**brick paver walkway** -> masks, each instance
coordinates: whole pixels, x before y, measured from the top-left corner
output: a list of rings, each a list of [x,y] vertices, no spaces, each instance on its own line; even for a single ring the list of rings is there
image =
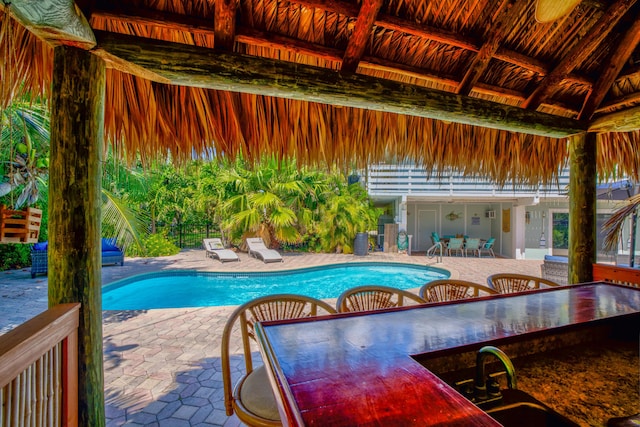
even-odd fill
[[[205,307],[197,308],[105,312],[103,326],[104,349],[105,399],[108,426],[241,426],[236,417],[227,417],[224,411],[220,362],[220,342],[222,330],[232,307]],[[240,253],[240,263],[224,263],[205,257],[203,250],[189,250],[172,257],[146,259],[138,258],[126,258],[124,267],[114,266],[102,267],[104,284],[133,275],[162,270],[187,269],[206,271],[269,271],[335,263],[370,261],[391,261],[433,265],[451,271],[453,277],[485,283],[488,275],[499,272],[515,272],[540,276],[541,261],[481,258],[446,258],[438,264],[422,255],[374,253],[364,257],[336,254],[293,254],[284,256],[285,262],[266,264]],[[45,275],[31,279],[29,269],[17,271],[0,272],[0,334],[45,310],[47,305],[47,280]],[[239,355],[232,363],[235,377],[239,377],[243,368]]]

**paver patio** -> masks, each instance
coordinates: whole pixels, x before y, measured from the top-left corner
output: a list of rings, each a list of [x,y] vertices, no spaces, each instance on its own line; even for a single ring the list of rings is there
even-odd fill
[[[227,317],[234,307],[205,307],[199,308],[142,310],[134,311],[104,311],[103,320],[105,395],[107,426],[237,426],[241,424],[236,417],[227,417],[224,410],[220,356],[221,334]],[[424,256],[376,252],[363,257],[338,254],[284,254],[285,262],[266,264],[243,253],[239,254],[241,261],[237,263],[224,263],[205,257],[204,250],[186,250],[175,256],[159,258],[126,258],[124,266],[102,267],[103,284],[134,275],[160,270],[185,269],[205,271],[270,271],[344,262],[391,261],[431,265],[449,270],[453,277],[484,283],[488,275],[498,272],[515,272],[540,276],[540,260],[444,257],[442,264]],[[41,276],[31,279],[29,269],[0,272],[0,335],[47,309],[47,277]],[[238,378],[243,368],[240,355],[232,360],[232,369]],[[255,352],[256,361],[260,361],[260,354]]]

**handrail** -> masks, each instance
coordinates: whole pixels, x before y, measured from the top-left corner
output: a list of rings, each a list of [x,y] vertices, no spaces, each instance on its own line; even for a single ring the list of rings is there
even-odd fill
[[[640,269],[601,264],[593,264],[593,281],[604,281],[634,287],[640,287]]]
[[[67,426],[78,426],[78,349],[79,303],[59,304],[42,313],[3,335],[0,336],[0,395],[8,395],[14,402],[10,411],[3,413],[1,417],[8,416],[28,419],[37,418],[50,422],[36,425],[49,424]],[[0,417],[0,426],[5,420]]]
[[[542,185],[532,185],[524,183],[505,186],[500,185],[485,176],[477,175],[467,175],[451,168],[441,173],[433,172],[421,165],[409,164],[374,164],[367,167],[366,184],[369,194],[398,194],[429,195],[437,194],[462,195],[474,195],[491,194],[498,197],[533,197],[543,194],[550,196],[566,195],[566,187],[569,183],[569,169],[560,170],[556,181]]]
[[[434,245],[427,250],[427,257],[431,259],[431,258],[436,257],[436,263],[442,263],[443,261],[443,246],[442,242],[435,242]],[[435,251],[439,250],[439,256]]]

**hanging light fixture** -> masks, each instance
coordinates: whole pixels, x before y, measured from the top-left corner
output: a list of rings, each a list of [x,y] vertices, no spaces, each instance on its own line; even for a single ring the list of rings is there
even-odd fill
[[[546,240],[544,232],[544,223],[546,215],[543,211],[542,213],[542,230],[541,235],[539,241],[539,248],[545,248],[547,247]]]

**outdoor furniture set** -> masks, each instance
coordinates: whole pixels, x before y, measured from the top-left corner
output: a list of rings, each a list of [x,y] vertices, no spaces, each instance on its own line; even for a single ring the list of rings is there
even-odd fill
[[[278,251],[267,248],[262,238],[257,237],[246,239],[249,255],[261,260],[266,263],[275,262],[283,262],[284,260]],[[234,261],[240,261],[238,256],[233,250],[225,248],[221,238],[210,238],[208,239],[203,239],[203,248],[204,246],[206,256],[220,260],[221,262]]]
[[[38,274],[42,273],[46,274],[48,271],[48,241],[34,244],[31,250],[31,277],[34,278]],[[124,252],[116,244],[116,240],[113,238],[101,238],[101,245],[102,265],[117,264],[124,265]]]
[[[460,235],[454,236],[446,236],[440,237],[437,232],[431,232],[432,248],[439,246],[442,248],[442,253],[451,256],[455,254],[460,254],[460,256],[468,256],[469,252],[473,255],[481,257],[484,252],[492,257],[496,257],[493,248],[496,239],[492,237],[486,240],[478,238],[470,238],[467,236]]]
[[[418,294],[392,287],[376,285],[359,286],[347,290],[338,297],[335,308],[324,301],[302,295],[282,294],[261,297],[248,302],[238,307],[230,316],[224,329],[221,348],[221,355],[226,415],[236,414],[241,421],[251,426],[282,426],[277,403],[264,365],[254,369],[252,358],[252,343],[258,341],[255,328],[257,322],[296,319],[339,313],[368,311],[489,296],[504,293],[558,286],[554,283],[537,277],[512,274],[497,274],[488,279],[488,286],[462,280],[446,279],[429,282],[421,287]],[[244,365],[246,372],[233,388],[230,367],[238,363],[231,356],[231,342],[232,332],[239,326],[241,331]]]

